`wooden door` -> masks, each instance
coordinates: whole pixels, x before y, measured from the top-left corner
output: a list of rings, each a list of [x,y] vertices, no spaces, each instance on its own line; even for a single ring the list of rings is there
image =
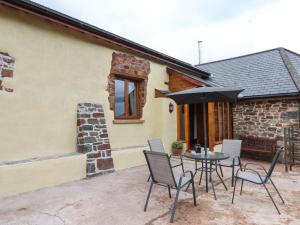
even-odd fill
[[[213,151],[213,147],[217,144],[221,144],[224,138],[225,139],[232,139],[232,105],[229,103],[209,103],[208,106],[208,122],[209,144],[209,148]]]

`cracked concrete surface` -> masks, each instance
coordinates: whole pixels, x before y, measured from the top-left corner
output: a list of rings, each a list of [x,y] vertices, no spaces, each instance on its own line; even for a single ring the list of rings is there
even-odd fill
[[[168,199],[168,190],[163,187],[155,186],[149,203],[147,212],[142,212],[149,186],[147,182],[148,172],[146,167],[142,166],[79,181],[73,182],[50,188],[45,188],[37,191],[6,198],[0,199],[0,224],[11,225],[67,225],[72,224],[97,225],[110,224],[114,225],[169,224],[170,210],[175,194],[172,190],[172,199]],[[263,188],[249,183],[244,183],[243,195],[239,195],[240,184],[238,182],[235,202],[232,206],[231,199],[233,190],[230,186],[230,169],[224,168],[225,182],[229,190],[225,190],[222,184],[216,185],[217,201],[213,198],[212,190],[205,194],[203,185],[197,187],[197,206],[193,207],[191,189],[180,193],[179,202],[175,217],[174,224],[195,224],[232,225],[241,224],[245,225],[262,224],[281,224],[300,225],[300,168],[296,168],[293,172],[286,174],[282,165],[278,165],[273,175],[273,180],[282,194],[287,204],[283,205],[270,184],[268,186],[282,214],[278,215]],[[193,169],[193,164],[185,164],[188,168]],[[196,174],[195,181],[199,182],[199,174]],[[219,183],[215,174],[214,177],[215,182]],[[179,167],[175,173],[180,172]]]

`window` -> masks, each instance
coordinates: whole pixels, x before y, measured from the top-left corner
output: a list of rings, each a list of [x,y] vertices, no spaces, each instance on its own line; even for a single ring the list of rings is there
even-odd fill
[[[116,80],[115,78],[115,104],[114,111],[116,120],[117,119],[137,119],[139,118],[138,107],[139,102],[138,101],[138,82],[132,80],[124,79],[117,78]]]

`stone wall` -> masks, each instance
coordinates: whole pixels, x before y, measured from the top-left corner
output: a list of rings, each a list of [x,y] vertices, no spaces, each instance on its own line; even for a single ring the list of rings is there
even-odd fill
[[[282,146],[283,142],[283,127],[290,124],[299,125],[299,102],[296,100],[262,100],[260,101],[241,101],[233,106],[233,127],[234,137],[236,138],[240,135],[253,136],[269,138],[276,138],[278,145]]]
[[[0,91],[3,90],[8,91],[6,92],[11,92],[14,90],[5,86],[3,83],[3,79],[6,78],[12,78],[13,76],[13,72],[14,64],[15,60],[10,56],[6,53],[4,53],[0,52]]]
[[[147,88],[148,76],[150,72],[150,62],[143,59],[138,59],[133,56],[121,53],[118,54],[113,52],[112,57],[111,70],[108,78],[108,82],[107,91],[110,93],[108,98],[110,105],[110,110],[114,110],[115,85],[114,82],[116,77],[120,77],[137,80],[139,81],[138,90],[138,107],[137,112],[140,118],[142,115],[142,109],[146,102]]]
[[[96,104],[86,103],[78,104],[77,113],[77,149],[78,151],[87,155],[87,176],[91,176],[99,174],[104,172],[111,171],[114,169],[110,146],[104,113],[102,105]]]

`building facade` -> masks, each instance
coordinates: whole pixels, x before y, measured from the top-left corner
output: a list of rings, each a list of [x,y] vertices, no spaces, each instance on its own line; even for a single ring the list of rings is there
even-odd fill
[[[169,113],[170,98],[155,98],[155,89],[168,90],[169,75],[166,68],[173,67],[195,73],[201,77],[208,77],[207,73],[188,64],[72,18],[32,2],[25,1],[0,1],[0,25],[1,29],[0,46],[0,65],[1,71],[0,82],[0,100],[1,104],[0,119],[0,175],[1,185],[0,196],[11,195],[86,177],[140,165],[145,163],[142,150],[147,148],[147,140],[153,138],[161,138],[168,152],[170,150],[172,141],[176,140],[176,112]]]

